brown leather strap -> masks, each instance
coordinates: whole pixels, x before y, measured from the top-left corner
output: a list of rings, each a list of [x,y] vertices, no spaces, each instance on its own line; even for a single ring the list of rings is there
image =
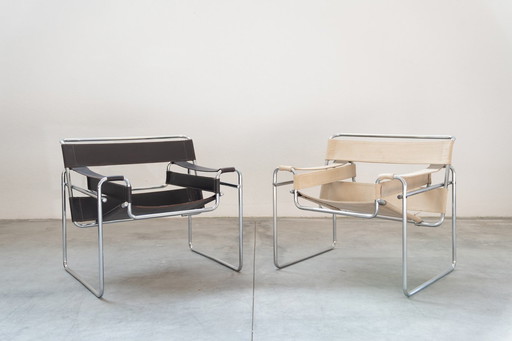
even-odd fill
[[[62,149],[65,167],[69,168],[73,168],[85,166],[99,166],[129,164],[149,163],[179,161],[190,161],[195,160],[195,154],[192,140],[182,140],[174,141],[140,142],[94,143],[68,143],[62,144]]]

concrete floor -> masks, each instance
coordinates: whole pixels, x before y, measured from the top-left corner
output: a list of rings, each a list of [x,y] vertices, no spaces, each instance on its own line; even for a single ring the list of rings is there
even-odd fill
[[[241,273],[234,272],[187,250],[186,219],[174,218],[111,225],[106,226],[105,239],[106,282],[104,299],[98,299],[64,271],[61,264],[60,221],[0,221],[0,340],[363,340],[512,340],[512,219],[459,219],[458,266],[455,272],[411,298],[406,298],[401,291],[400,224],[391,221],[339,219],[337,249],[286,269],[276,270],[272,262],[271,219],[258,218],[245,220],[244,267]],[[449,265],[448,238],[449,229],[447,224],[437,229],[411,228],[410,282],[413,286]],[[288,218],[282,221],[283,260],[289,259],[325,243],[329,237],[329,219]],[[196,245],[234,261],[236,237],[231,226],[233,218],[197,218]],[[95,275],[94,230],[80,230],[73,227],[70,232],[70,264],[93,280]]]

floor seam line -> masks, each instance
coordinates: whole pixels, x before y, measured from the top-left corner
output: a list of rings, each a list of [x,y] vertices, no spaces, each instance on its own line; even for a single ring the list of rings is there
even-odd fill
[[[254,335],[254,330],[255,308],[255,287],[256,269],[256,265],[255,267],[256,261],[256,233],[257,221],[255,221],[254,224],[254,231],[253,235],[254,239],[253,246],[253,276],[252,283],[253,281],[252,294],[252,311],[251,332],[251,341],[253,341]]]

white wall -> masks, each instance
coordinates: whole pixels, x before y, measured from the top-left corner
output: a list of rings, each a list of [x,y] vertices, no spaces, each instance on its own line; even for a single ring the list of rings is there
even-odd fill
[[[245,215],[271,216],[271,173],[278,164],[321,165],[327,137],[337,132],[451,134],[457,137],[454,162],[459,179],[459,212],[461,216],[511,216],[512,133],[512,2],[505,0],[370,1],[342,0],[315,0],[51,1],[0,1],[0,140],[2,163],[0,170],[0,218],[51,218],[60,216],[59,178],[62,164],[58,141],[64,137],[185,134],[195,139],[199,163],[214,166],[235,165],[245,173]],[[291,209],[283,214],[295,215]]]

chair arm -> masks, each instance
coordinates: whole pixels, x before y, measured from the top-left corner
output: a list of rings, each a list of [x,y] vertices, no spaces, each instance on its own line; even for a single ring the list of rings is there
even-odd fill
[[[99,184],[103,180],[102,190],[102,194],[106,195],[111,198],[123,201],[131,202],[131,187],[129,182],[124,176],[120,175],[112,175],[108,176],[97,173],[91,170],[87,167],[78,167],[71,169],[82,175],[87,177],[88,189],[92,191],[96,191]],[[115,183],[110,183],[113,181],[124,181],[126,185]]]
[[[375,183],[381,183],[382,187],[382,196],[385,196],[393,194],[397,194],[402,192],[402,184],[392,181],[393,180],[404,179],[409,189],[413,189],[421,187],[425,185],[430,185],[431,181],[431,175],[436,172],[444,168],[444,165],[432,165],[425,169],[409,173],[401,174],[388,173],[379,175]]]
[[[217,169],[205,167],[188,162],[173,162],[171,163],[189,170],[200,172],[205,172],[216,173],[215,177],[209,176],[202,176],[195,174],[187,174],[171,171],[168,167],[166,182],[168,184],[199,189],[216,193],[220,193],[220,186],[222,185],[237,188],[241,187],[241,173],[233,167],[217,168]],[[222,174],[233,172],[238,173],[239,183],[236,184],[224,182],[220,180]]]
[[[293,186],[295,190],[299,190],[312,187],[352,178],[356,177],[356,164],[348,163],[346,164],[335,164],[322,167],[296,168],[291,168],[290,170],[293,174]],[[296,170],[305,171],[298,174],[294,171]]]
[[[217,168],[218,169],[205,167],[188,162],[173,162],[173,164],[175,164],[181,167],[192,170],[202,172],[215,172],[215,173],[220,171],[222,173],[234,172],[237,170],[233,167]]]
[[[391,180],[396,179],[397,176],[404,178],[404,179],[417,177],[418,176],[429,175],[434,173],[437,172],[443,168],[444,168],[444,165],[432,165],[427,168],[422,170],[417,171],[403,174],[385,173],[379,175],[377,180]]]

